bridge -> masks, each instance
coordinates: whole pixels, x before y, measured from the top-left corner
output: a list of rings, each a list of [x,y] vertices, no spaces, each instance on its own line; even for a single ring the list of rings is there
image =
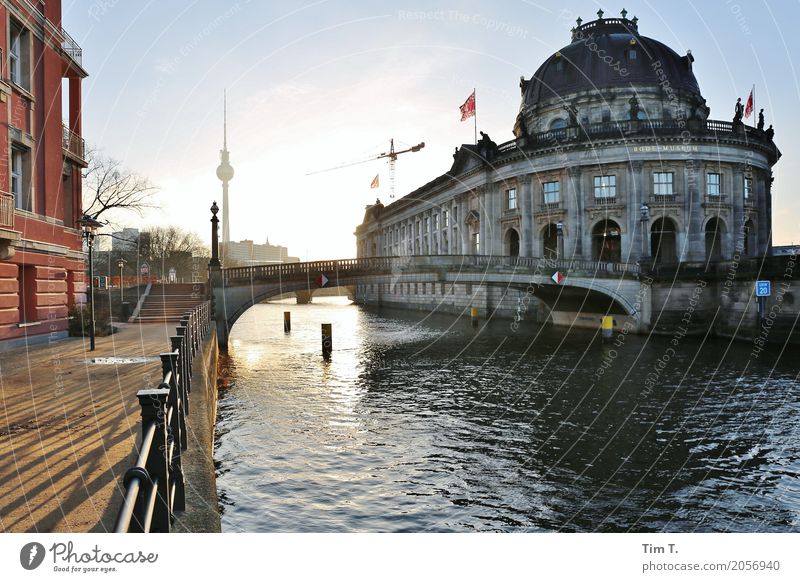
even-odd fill
[[[309,297],[323,286],[353,287],[357,302],[364,295],[361,291],[369,287],[374,295],[394,293],[398,285],[437,285],[452,294],[455,285],[478,285],[517,291],[533,295],[549,307],[553,321],[557,323],[575,313],[613,314],[632,319],[637,326],[649,324],[649,310],[642,311],[640,299],[639,265],[632,264],[522,257],[470,255],[432,255],[422,256],[378,257],[265,265],[212,269],[212,283],[214,307],[217,317],[217,331],[220,348],[225,350],[230,330],[241,315],[253,305],[270,298],[293,292]],[[556,282],[552,276],[557,272],[563,276],[562,282]]]

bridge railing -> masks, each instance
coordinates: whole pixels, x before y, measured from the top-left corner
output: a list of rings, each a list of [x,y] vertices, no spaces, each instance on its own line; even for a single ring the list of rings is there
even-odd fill
[[[541,269],[549,269],[562,271],[566,274],[572,272],[581,272],[587,274],[639,275],[639,264],[583,260],[577,259],[554,259],[538,257],[523,257],[492,255],[414,255],[395,257],[370,257],[354,259],[333,260],[227,268],[222,270],[224,285],[239,284],[256,281],[273,281],[279,283],[283,280],[295,280],[304,276],[310,279],[324,273],[329,279],[337,279],[341,276],[353,276],[359,274],[384,274],[390,272],[412,271],[428,268],[445,269],[460,271],[466,267],[479,269],[506,268],[527,271]]]
[[[211,304],[207,301],[185,313],[176,329],[177,335],[170,337],[171,351],[160,354],[162,369],[162,380],[156,389],[142,389],[136,394],[141,407],[142,425],[142,439],[136,464],[125,473],[123,481],[126,491],[122,506],[118,513],[114,529],[114,533],[139,532],[169,532],[174,520],[174,511],[185,510],[185,489],[182,469],[181,452],[187,449],[186,417],[189,412],[189,395],[191,388],[191,374],[193,358],[200,349],[203,339],[211,329]]]

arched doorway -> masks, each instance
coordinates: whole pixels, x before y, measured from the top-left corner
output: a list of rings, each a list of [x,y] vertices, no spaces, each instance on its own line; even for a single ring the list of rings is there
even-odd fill
[[[504,249],[508,257],[509,256],[519,256],[520,246],[520,240],[519,233],[514,229],[512,228],[507,230],[504,239]]]
[[[743,256],[749,256],[754,254],[756,245],[755,242],[755,228],[752,220],[748,220],[744,223],[743,234]]]
[[[712,260],[714,261],[723,259],[723,247],[722,249],[723,236],[726,230],[724,221],[715,216],[707,222],[705,229],[705,238],[706,260]]]
[[[621,262],[621,230],[618,224],[612,220],[606,219],[596,224],[592,231],[592,239],[593,259],[597,261],[608,262]]]
[[[542,243],[542,257],[548,259],[554,259],[558,258],[558,244],[557,225],[550,223],[542,231],[541,237]]]
[[[674,221],[669,218],[663,217],[656,220],[651,227],[651,254],[653,262],[668,263],[672,263],[677,262],[677,250],[676,235],[677,229]]]

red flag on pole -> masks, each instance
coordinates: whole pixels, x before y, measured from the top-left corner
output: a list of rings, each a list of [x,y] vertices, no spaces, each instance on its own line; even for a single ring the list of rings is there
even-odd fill
[[[370,185],[371,190],[372,189],[380,187],[379,186],[379,174],[377,174],[372,181]]]
[[[754,108],[754,100],[753,89],[750,94],[745,107],[744,117],[748,119],[753,112]]]
[[[476,115],[475,90],[472,93],[460,108],[461,114],[461,120],[462,122],[466,120],[471,117]]]

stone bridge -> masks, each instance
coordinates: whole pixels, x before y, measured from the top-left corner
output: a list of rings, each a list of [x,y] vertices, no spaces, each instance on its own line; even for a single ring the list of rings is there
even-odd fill
[[[381,293],[396,293],[398,286],[425,285],[435,292],[436,286],[444,290],[461,286],[468,291],[475,285],[484,288],[499,288],[505,292],[515,290],[518,296],[530,293],[550,309],[549,317],[557,324],[574,324],[578,314],[594,314],[592,325],[604,314],[614,314],[616,327],[632,321],[636,330],[646,329],[650,322],[649,286],[640,285],[638,264],[612,263],[576,260],[470,255],[438,255],[432,256],[377,257],[226,268],[210,266],[210,278],[216,317],[219,346],[224,351],[227,347],[229,331],[240,316],[250,307],[269,298],[292,292],[309,296],[323,285],[352,287],[357,300],[368,296],[381,298]],[[552,278],[558,271],[563,277],[560,283]],[[479,306],[489,311],[493,308],[487,302]]]

